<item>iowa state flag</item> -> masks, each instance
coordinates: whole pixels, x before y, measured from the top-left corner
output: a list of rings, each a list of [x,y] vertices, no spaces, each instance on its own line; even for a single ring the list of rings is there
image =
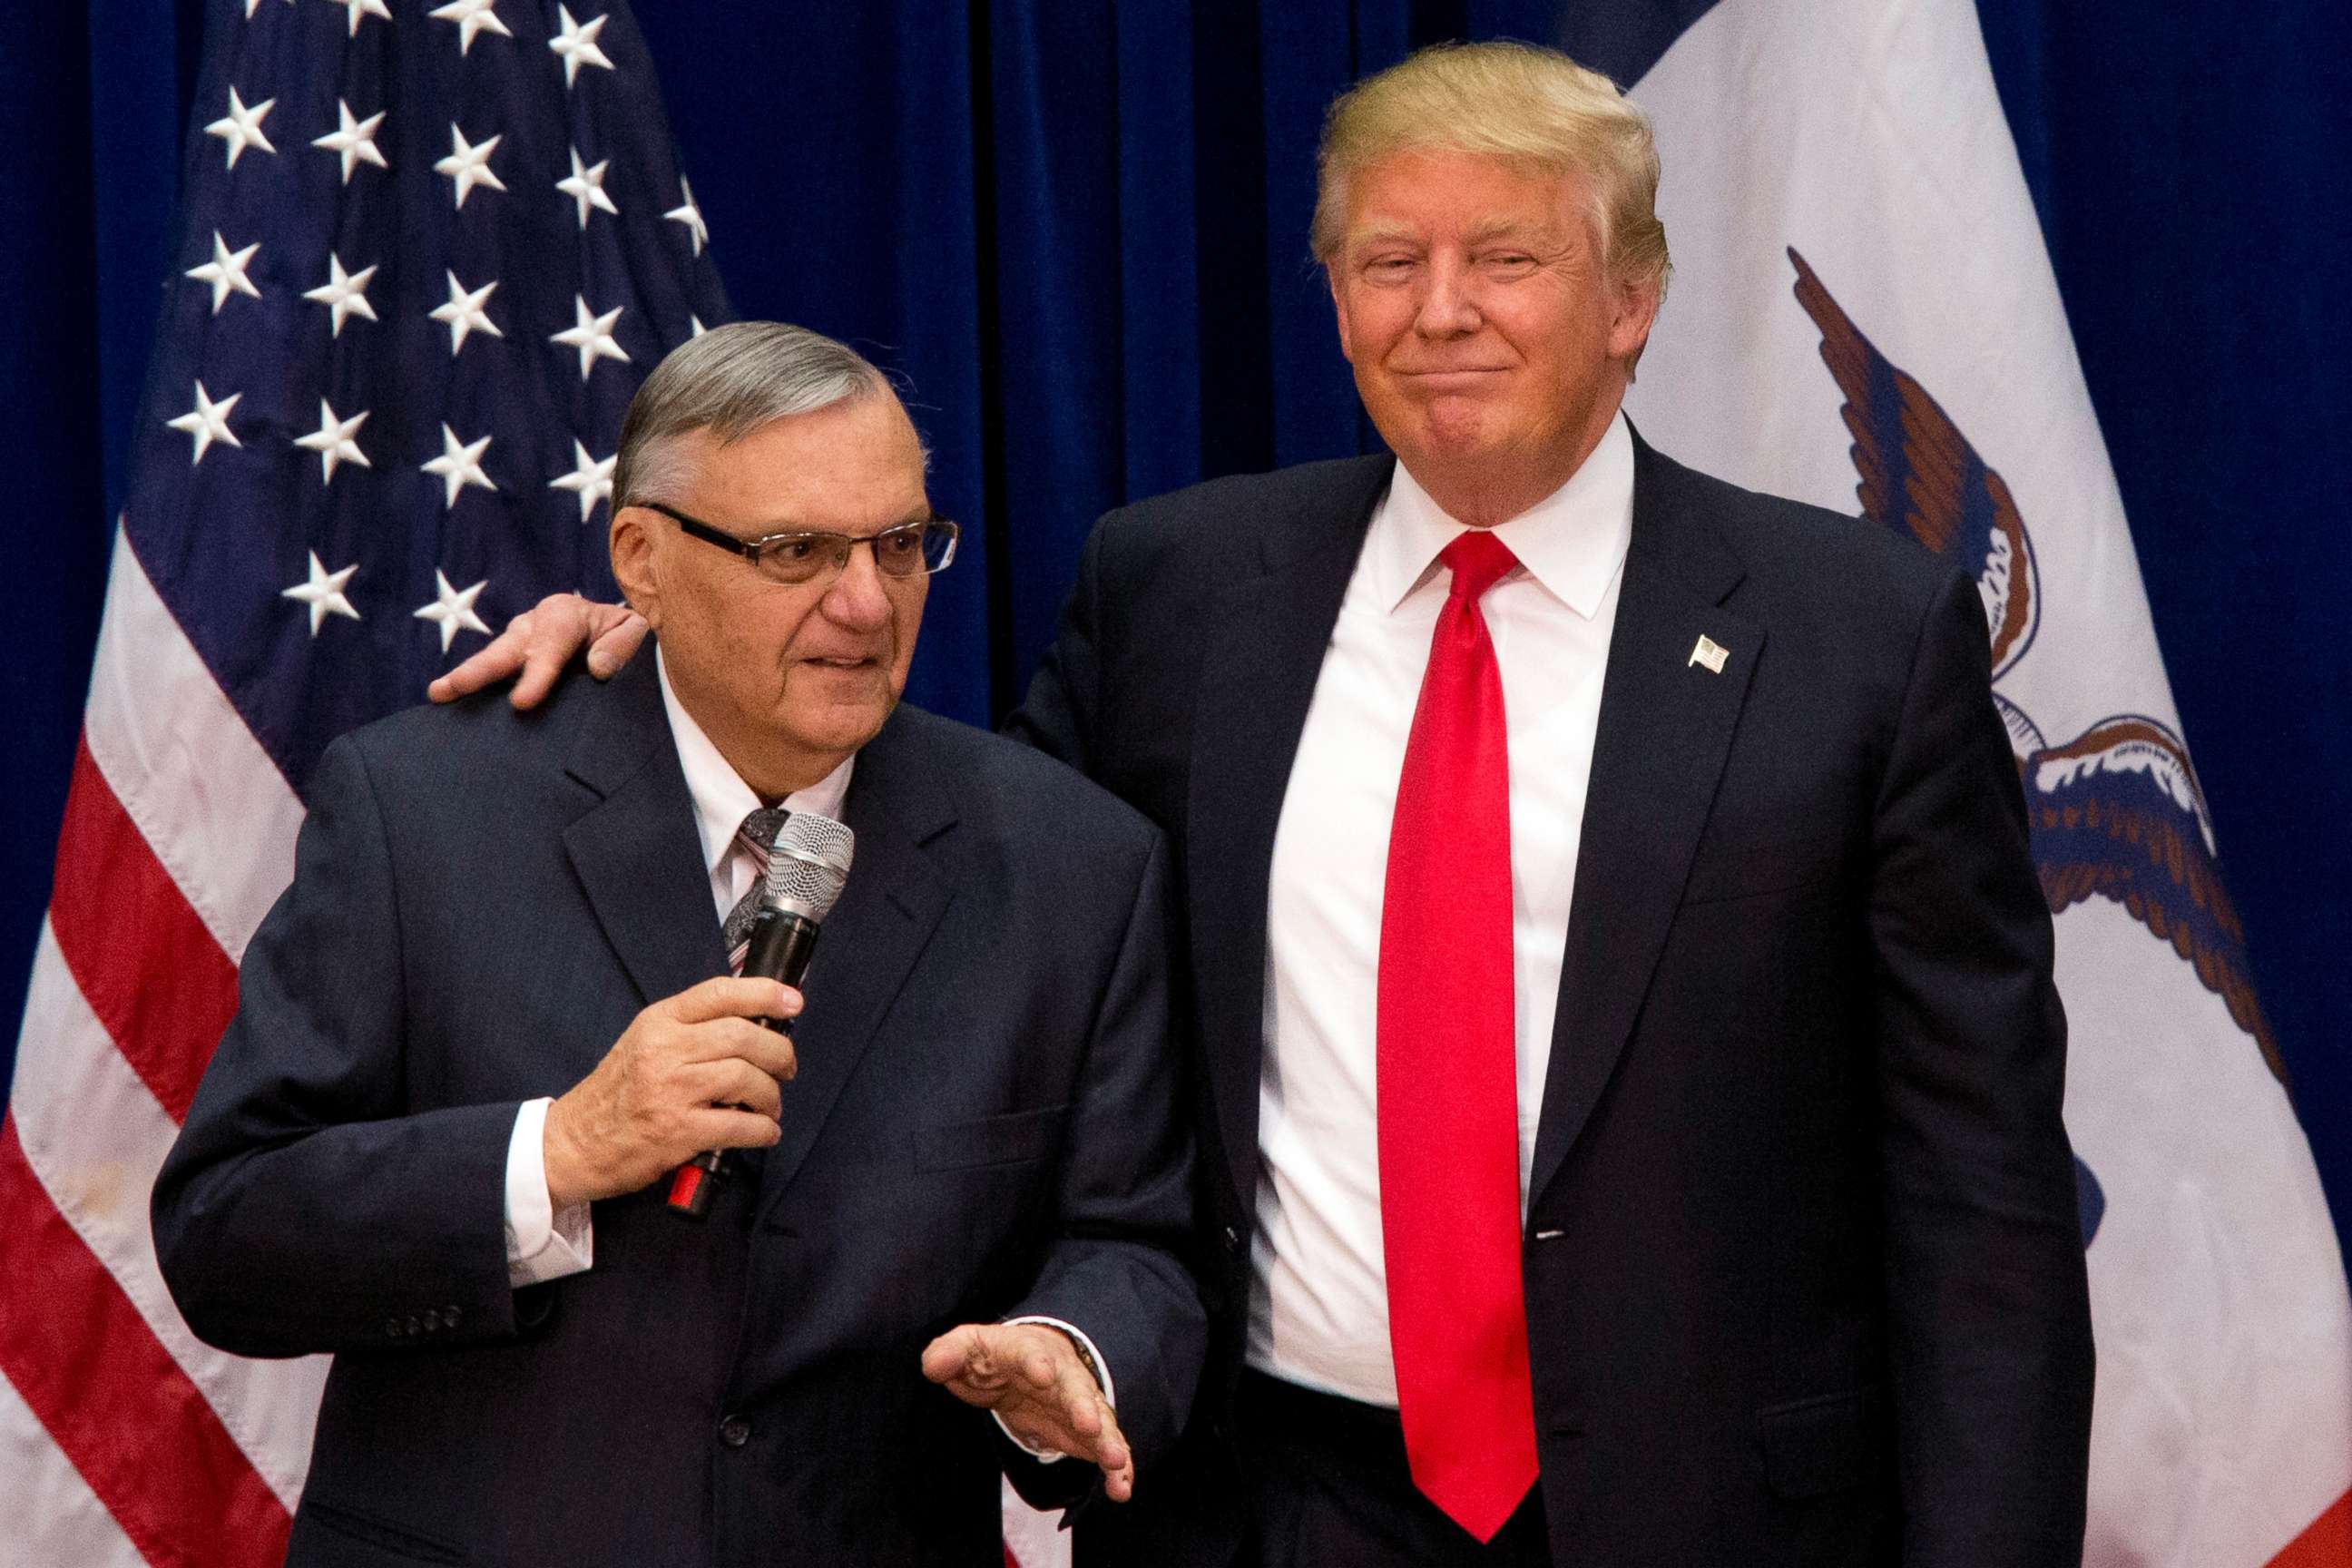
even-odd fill
[[[2099,1359],[2086,1560],[2093,1568],[2352,1565],[2352,1312],[2336,1238],[2249,973],[2209,810],[2172,705],[2125,516],[1969,0],[1720,0],[1675,34],[1696,6],[1625,8],[1627,35],[1674,39],[1630,88],[1655,121],[1664,174],[1660,204],[1676,268],[1629,409],[1647,437],[1680,459],[1746,485],[1869,516],[1964,565],[1982,589],[1996,679],[2032,816],[2035,854],[2058,932],[2058,977],[2071,1023],[2067,1121],[2076,1150]],[[1605,35],[1605,19],[1580,6],[1563,22],[1572,49]]]

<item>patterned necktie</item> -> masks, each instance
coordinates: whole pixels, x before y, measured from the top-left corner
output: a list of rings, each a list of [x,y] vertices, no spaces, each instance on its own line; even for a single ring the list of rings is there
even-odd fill
[[[748,951],[749,938],[760,910],[767,867],[777,835],[791,813],[781,806],[759,808],[748,814],[738,830],[734,842],[751,856],[755,872],[751,887],[725,918],[722,932],[731,971],[740,975]]]
[[[1469,531],[1442,552],[1453,583],[1434,631],[1401,774],[1387,865],[1378,964],[1377,1117],[1381,1213],[1392,1354],[1410,1470],[1419,1489],[1480,1542],[1490,1541],[1530,1489],[1538,1471],[1521,1265],[1507,743],[1499,670],[1478,598],[1517,563],[1507,547],[1484,531]]]

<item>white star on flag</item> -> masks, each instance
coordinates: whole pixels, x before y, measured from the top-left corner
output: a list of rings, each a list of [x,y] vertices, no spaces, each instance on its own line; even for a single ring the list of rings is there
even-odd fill
[[[242,396],[242,393],[234,394],[215,404],[199,378],[194,384],[195,406],[189,412],[166,422],[168,427],[189,434],[194,437],[192,467],[201,462],[210,444],[216,439],[236,447],[243,445],[227,425],[227,415]]]
[[[411,701],[520,610],[593,568],[617,500],[617,433],[632,394],[691,310],[727,310],[719,276],[675,245],[679,163],[645,43],[622,0],[584,0],[561,16],[550,0],[134,0],[133,5],[0,0],[0,66],[17,58],[17,17],[89,15],[91,30],[131,31],[121,16],[204,13],[203,45],[183,29],[182,200],[159,216],[151,374],[104,525],[118,545],[86,724],[93,763],[59,841],[56,934],[32,942],[17,1095],[0,1065],[0,1568],[26,1558],[108,1567],[278,1561],[321,1400],[321,1361],[230,1362],[195,1344],[159,1289],[142,1202],[215,1037],[173,1026],[235,1011],[237,961],[293,865],[306,787],[336,777],[331,739]],[[173,1007],[108,1011],[158,953],[177,965]],[[135,1394],[156,1412],[127,1450],[124,1422],[82,1395],[97,1385]],[[112,1315],[130,1333],[13,1338],[27,1322],[100,1323]],[[130,1084],[126,1114],[92,1116],[76,1086]],[[0,157],[28,158],[1,105]],[[129,1170],[113,1205],[89,1184]]]
[[[617,344],[611,331],[625,308],[618,307],[600,316],[593,314],[582,296],[575,295],[576,321],[574,327],[551,335],[551,342],[578,349],[583,381],[586,381],[596,359],[610,358],[631,363],[631,356]]]
[[[358,568],[355,563],[331,574],[326,571],[315,550],[309,552],[309,581],[281,590],[281,596],[299,602],[309,608],[311,637],[316,637],[327,615],[337,614],[356,620],[362,618],[342,590]]]
[[[442,653],[446,654],[459,628],[488,635],[490,628],[473,609],[474,602],[487,585],[487,578],[462,591],[454,589],[444,573],[436,569],[436,602],[415,609],[414,617],[436,623],[440,632]]]
[[[613,478],[618,453],[601,460],[593,459],[583,443],[574,437],[575,469],[550,481],[550,487],[575,493],[579,499],[581,521],[584,525],[599,500],[609,501],[613,489]]]
[[[444,456],[420,465],[425,472],[443,479],[445,485],[445,510],[452,508],[462,488],[470,485],[495,491],[499,487],[486,475],[478,461],[493,438],[487,435],[469,444],[461,442],[446,422],[441,426],[445,443]]]
[[[244,151],[250,146],[274,156],[276,150],[261,130],[261,122],[274,106],[274,98],[249,108],[243,103],[236,88],[231,85],[227,115],[205,126],[205,134],[221,137],[226,145],[226,167],[233,169]]]
[[[303,298],[328,305],[332,318],[331,338],[338,337],[348,315],[355,313],[373,321],[379,319],[363,293],[378,267],[373,264],[355,274],[347,274],[338,256],[331,252],[331,279],[327,284],[304,292]]]
[[[566,6],[559,5],[560,33],[549,41],[550,49],[563,59],[567,89],[573,85],[580,67],[585,64],[610,70],[615,68],[595,41],[608,17],[603,14],[583,25],[575,22]]]
[[[338,99],[339,130],[312,140],[310,145],[339,153],[342,184],[348,184],[357,162],[363,161],[381,168],[389,167],[385,158],[374,142],[374,134],[387,115],[381,110],[362,121],[354,119],[345,100]]]
[[[320,424],[317,432],[296,437],[294,445],[319,453],[322,467],[322,483],[330,481],[339,461],[350,461],[367,468],[373,465],[354,441],[357,430],[368,419],[370,411],[362,410],[348,420],[340,420],[327,400],[320,398]]]
[[[446,323],[450,330],[452,357],[457,353],[470,331],[479,330],[493,337],[503,337],[503,331],[487,316],[484,306],[488,295],[499,286],[496,279],[470,293],[465,289],[452,270],[447,275],[450,297],[447,302],[428,312],[431,319]]]
[[[212,312],[216,316],[230,292],[235,291],[257,299],[261,294],[247,275],[246,269],[260,247],[257,242],[231,254],[219,231],[215,230],[214,260],[186,271],[185,276],[210,284],[213,291]]]
[[[467,56],[477,35],[485,29],[510,38],[512,35],[505,25],[495,15],[495,0],[450,0],[449,4],[443,5],[428,13],[429,17],[456,23],[460,28],[460,58]]]
[[[693,254],[698,258],[708,240],[708,227],[692,195],[689,183],[681,175],[679,183],[683,205],[664,213],[664,218],[679,223],[686,226],[690,236]]]
[[[435,172],[451,177],[455,185],[455,206],[461,210],[471,189],[478,184],[503,193],[507,188],[488,166],[488,160],[503,135],[494,135],[479,144],[470,144],[454,121],[451,126],[453,153],[434,163]]]
[[[577,148],[571,149],[572,176],[558,182],[555,188],[575,199],[579,226],[584,232],[592,206],[617,216],[618,209],[602,184],[610,161],[601,161],[592,167],[584,168]]]
[[[343,5],[347,11],[349,23],[347,36],[355,37],[363,15],[375,16],[390,22],[392,17],[383,0],[331,0],[331,3]]]

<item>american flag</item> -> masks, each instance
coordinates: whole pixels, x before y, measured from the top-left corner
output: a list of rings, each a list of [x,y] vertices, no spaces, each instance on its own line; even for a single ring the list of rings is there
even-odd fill
[[[676,160],[646,48],[625,8],[494,0],[213,0],[184,165],[182,225],[145,395],[49,910],[36,956],[0,1150],[0,1561],[9,1564],[256,1564],[280,1561],[302,1482],[325,1362],[251,1363],[200,1344],[178,1319],[152,1259],[147,1194],[236,1000],[236,966],[249,935],[287,880],[310,771],[335,734],[418,700],[427,680],[490,628],[558,586],[613,596],[604,545],[613,456],[627,400],[666,351],[730,313],[694,195]]]

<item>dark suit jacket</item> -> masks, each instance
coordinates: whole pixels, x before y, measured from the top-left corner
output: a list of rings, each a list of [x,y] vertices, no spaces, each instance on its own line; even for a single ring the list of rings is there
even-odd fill
[[[1633,531],[1603,689],[1522,1254],[1543,1493],[1557,1562],[1578,1567],[1888,1563],[1974,1568],[2076,1562],[2082,1533],[2093,1356],[2069,1147],[2060,1121],[2064,1026],[2051,978],[2052,944],[2007,736],[1989,696],[1988,635],[1974,586],[1880,530],[1706,479],[1638,444]],[[1223,1384],[1237,1362],[1255,1195],[1268,864],[1290,764],[1339,606],[1392,461],[1383,456],[1210,483],[1109,514],[1092,534],[1059,636],[1011,731],[1076,764],[1152,816],[1175,845],[1199,1061],[1202,1207],[1223,1267],[1210,1281]],[[1232,1510],[1213,1462],[1144,1479],[1102,1562],[1142,1562],[1156,1546],[1207,1562]],[[1691,662],[1701,635],[1730,651],[1719,674]],[[1212,1439],[1225,1401],[1203,1394]]]
[[[656,1188],[595,1205],[593,1270],[520,1292],[509,1289],[502,1230],[503,1163],[518,1103],[583,1078],[641,1007],[726,969],[687,790],[647,658],[604,687],[575,677],[541,714],[516,716],[499,700],[403,714],[336,742],[316,775],[293,881],[246,953],[239,1005],[154,1193],[155,1242],[176,1301],[202,1338],[243,1354],[335,1353],[289,1561],[298,1563],[925,1563],[996,1560],[998,1464],[1014,1453],[990,1419],[921,1378],[919,1351],[946,1326],[1035,1310],[1084,1327],[1112,1368],[1122,1424],[1145,1466],[1173,1439],[1196,1382],[1203,1333],[1196,1290],[1167,1247],[1185,1232],[1190,1170],[1166,1016],[1164,847],[1148,823],[1065,768],[1002,740],[903,707],[859,756],[845,808],[856,863],[817,947],[778,1147],[746,1158],[703,1226],[665,1213]],[[1075,1459],[1017,1476],[1046,1500],[1091,1484],[1093,1468]]]

